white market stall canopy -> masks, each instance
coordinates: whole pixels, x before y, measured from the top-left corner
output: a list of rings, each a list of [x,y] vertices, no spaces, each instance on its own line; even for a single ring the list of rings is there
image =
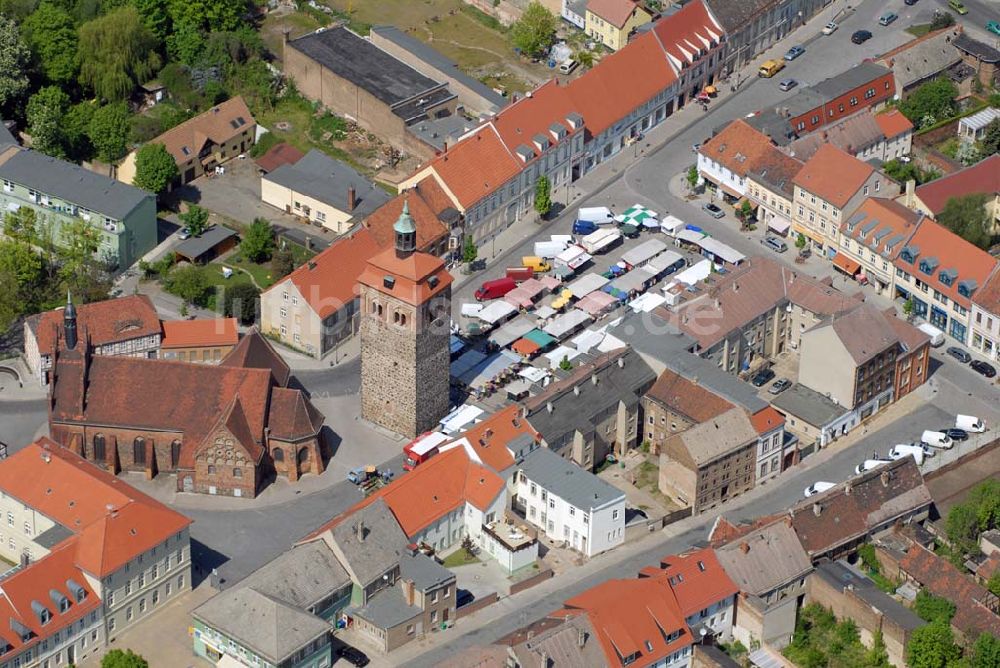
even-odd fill
[[[686,223],[675,216],[669,215],[664,218],[660,224],[661,231],[670,235],[676,235],[678,231],[683,230],[685,227]]]
[[[568,335],[575,331],[580,326],[592,320],[590,315],[578,309],[574,309],[556,318],[542,330],[546,333],[560,341]]]
[[[561,346],[543,355],[548,359],[550,364],[550,369],[554,369],[558,368],[563,359],[567,359],[571,361],[583,353],[573,348],[566,346]]]
[[[501,299],[502,300],[496,300],[490,303],[481,310],[477,316],[481,320],[491,325],[495,324],[517,312],[517,307]]]
[[[699,242],[699,246],[705,251],[727,263],[732,264],[738,264],[746,259],[745,255],[731,247],[711,237],[705,237]]]
[[[593,273],[588,273],[569,283],[566,287],[577,299],[581,298],[592,292],[599,290],[609,283],[610,280],[599,274]]]
[[[473,405],[466,404],[457,408],[440,421],[441,431],[446,434],[450,434],[461,430],[484,413],[483,409]]]
[[[488,340],[499,348],[505,348],[522,337],[528,332],[535,328],[535,324],[530,316],[525,315],[521,315],[506,323],[493,332]]]
[[[659,239],[651,238],[626,252],[622,256],[622,262],[631,267],[636,267],[641,266],[653,258],[667,249],[666,243]]]
[[[654,292],[650,292],[641,295],[629,303],[629,307],[635,312],[642,312],[647,313],[652,311],[666,302],[666,298]]]

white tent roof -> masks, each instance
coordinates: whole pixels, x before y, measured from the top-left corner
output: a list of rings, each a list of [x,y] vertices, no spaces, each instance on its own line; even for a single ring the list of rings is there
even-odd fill
[[[479,319],[492,325],[513,313],[517,312],[517,307],[501,299],[492,302],[482,309],[477,316]]]
[[[483,409],[473,405],[466,404],[457,408],[440,421],[441,429],[444,433],[449,434],[461,430],[467,425],[471,423],[485,412]]]
[[[536,367],[526,366],[518,372],[519,376],[535,383],[539,382],[547,376],[549,373]]]
[[[654,292],[649,292],[641,295],[628,304],[636,312],[643,312],[648,313],[666,302],[666,298]]]
[[[664,232],[673,233],[684,228],[686,223],[680,219],[671,215],[667,215],[661,222],[660,227]]]
[[[680,240],[692,243],[698,243],[702,238],[706,236],[704,233],[688,229],[679,230],[676,234],[676,238]]]
[[[667,244],[660,239],[651,238],[626,252],[622,255],[622,261],[630,265],[635,266],[644,263],[657,255],[667,249]]]
[[[606,326],[596,330],[588,329],[571,339],[570,342],[578,350],[585,353],[599,344],[605,338]]]
[[[588,294],[604,287],[610,280],[596,273],[588,273],[578,278],[567,285],[566,288],[570,290],[575,298],[581,298]]]
[[[559,368],[558,367],[561,361],[565,358],[572,360],[582,354],[580,351],[566,346],[560,346],[555,349],[543,355],[549,360],[551,369]]]
[[[690,267],[676,274],[671,284],[665,287],[664,290],[677,282],[680,282],[690,286],[702,281],[710,275],[712,270],[712,262],[707,259],[703,259]]]
[[[731,264],[736,264],[746,259],[743,254],[729,246],[711,237],[706,237],[699,242],[699,245],[705,250]]]
[[[590,315],[578,309],[572,309],[572,310],[558,317],[542,330],[559,341],[577,327],[593,319]]]

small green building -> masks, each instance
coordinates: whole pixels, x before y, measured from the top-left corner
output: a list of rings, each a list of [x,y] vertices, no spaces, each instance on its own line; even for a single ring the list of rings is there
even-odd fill
[[[42,226],[50,223],[52,239],[58,245],[64,241],[63,227],[75,221],[86,221],[100,234],[99,257],[106,259],[121,273],[157,245],[157,215],[155,195],[146,191],[85,169],[80,166],[30,150],[8,145],[0,147],[0,210],[4,215],[26,206],[34,209]]]

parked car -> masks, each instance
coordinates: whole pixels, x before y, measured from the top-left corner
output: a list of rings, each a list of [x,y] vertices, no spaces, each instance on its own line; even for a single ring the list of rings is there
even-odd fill
[[[996,21],[988,21],[985,26],[987,31],[1000,36],[1000,22]]]
[[[779,89],[783,91],[788,91],[797,86],[798,84],[797,80],[790,78],[789,79],[785,79],[779,82]]]
[[[692,145],[692,152],[697,153],[700,149],[702,145],[701,143],[696,143]]]
[[[859,475],[884,465],[891,462],[891,460],[875,459],[868,459],[855,467],[855,474]]]
[[[456,593],[456,608],[467,605],[475,600],[474,594],[468,590],[464,589],[458,589]]]
[[[964,441],[968,439],[968,432],[962,429],[955,427],[946,427],[938,430],[945,435],[955,441]]]
[[[947,348],[946,353],[958,361],[963,364],[969,363],[972,359],[970,354],[964,350],[956,346]]]
[[[776,237],[768,235],[760,242],[768,248],[776,252],[781,253],[786,252],[788,248],[786,243]]]
[[[823,481],[818,481],[804,489],[804,496],[808,498],[814,495],[819,494],[834,488],[837,484]]]
[[[926,444],[932,447],[942,449],[949,449],[953,447],[954,442],[946,433],[929,430],[925,430],[921,436],[921,443]]]
[[[822,34],[826,35],[830,35],[834,33],[840,27],[835,21],[831,21],[824,26],[822,30]]]
[[[948,0],[947,4],[950,9],[954,11],[960,15],[965,15],[969,13],[968,8],[959,0]]]
[[[986,431],[986,426],[983,420],[976,416],[966,415],[958,414],[960,415],[956,415],[956,422],[955,426],[966,431],[977,433],[982,433]]]
[[[973,360],[970,365],[972,369],[988,378],[992,378],[996,376],[997,372],[995,368],[989,363],[978,360]]]
[[[190,238],[191,234],[189,228],[183,227],[179,232],[178,236],[180,240],[185,240]]]
[[[714,218],[719,219],[725,215],[722,209],[713,203],[707,203],[702,206],[702,209]]]
[[[792,383],[789,379],[781,378],[774,382],[768,390],[771,395],[777,395],[791,387]]]
[[[872,32],[865,30],[858,30],[851,35],[851,40],[854,44],[858,45],[862,44],[872,38]]]
[[[802,46],[796,45],[788,49],[788,50],[784,56],[785,61],[792,61],[805,53],[805,50]]]
[[[878,20],[880,25],[885,26],[889,25],[898,19],[898,15],[893,12],[885,12],[880,16]]]
[[[917,0],[904,0],[904,4],[908,6],[911,6],[916,4]]]
[[[774,371],[770,369],[764,369],[759,371],[752,377],[751,382],[754,387],[761,387],[770,381],[775,377]]]
[[[919,445],[903,444],[899,444],[890,449],[887,454],[888,459],[895,461],[910,456],[914,458],[918,466],[922,465],[925,457],[923,447]]]
[[[337,655],[356,667],[361,668],[368,665],[370,661],[366,654],[359,650],[353,647],[346,645],[337,649]]]

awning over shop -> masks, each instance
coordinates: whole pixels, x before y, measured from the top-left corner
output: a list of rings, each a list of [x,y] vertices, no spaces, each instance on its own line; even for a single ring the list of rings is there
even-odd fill
[[[523,338],[534,343],[543,349],[557,342],[556,340],[546,333],[538,329],[534,329],[525,334]]]
[[[790,220],[775,216],[768,222],[768,227],[778,233],[783,235],[787,233],[791,225]]]
[[[833,263],[836,268],[846,274],[852,277],[860,271],[861,267],[860,263],[838,252],[833,258]]]
[[[521,338],[513,343],[511,346],[511,350],[525,357],[529,357],[538,352],[541,348],[538,344],[525,338]]]
[[[612,295],[602,292],[594,292],[581,299],[576,305],[577,308],[584,311],[590,315],[596,317],[618,302]]]
[[[450,337],[450,354],[454,355],[464,349],[466,345],[462,339],[457,336],[453,334]]]

